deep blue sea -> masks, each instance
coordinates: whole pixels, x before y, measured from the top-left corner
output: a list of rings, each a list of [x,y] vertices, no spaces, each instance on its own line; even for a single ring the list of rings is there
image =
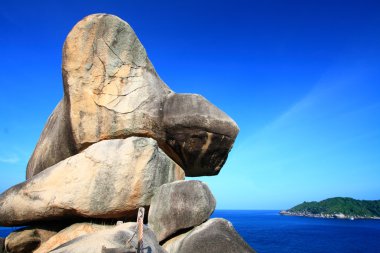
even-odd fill
[[[227,219],[231,221],[235,228],[248,243],[259,253],[380,253],[380,220],[353,220],[325,219],[287,216],[280,216],[277,211],[237,211],[217,210],[211,217],[219,217]],[[12,229],[0,227],[0,237],[4,237],[12,231]]]
[[[380,220],[352,220],[326,219],[288,216],[282,216],[277,213],[280,211],[232,211],[216,210],[212,216],[225,218],[231,221],[235,228],[249,244],[259,253],[363,253],[380,253]]]

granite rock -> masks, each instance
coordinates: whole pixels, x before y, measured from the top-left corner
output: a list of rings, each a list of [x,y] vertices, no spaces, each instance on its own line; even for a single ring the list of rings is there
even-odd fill
[[[62,69],[64,88],[64,97],[51,115],[44,129],[27,167],[27,179],[47,168],[85,149],[89,146],[102,140],[140,136],[154,138],[165,152],[178,164],[182,166],[188,176],[214,175],[219,172],[226,159],[238,132],[238,128],[235,122],[220,110],[199,95],[175,94],[159,77],[149,59],[144,48],[131,27],[118,17],[104,14],[94,14],[83,19],[71,30],[64,43]]]
[[[155,140],[149,138],[131,137],[126,139],[106,140],[93,145],[82,152],[63,161],[47,169],[26,181],[9,189],[0,196],[0,226],[14,226],[28,224],[28,222],[57,219],[66,219],[82,217],[101,218],[122,218],[136,215],[138,207],[149,206],[155,189],[163,184],[183,179],[184,175],[182,169],[167,156],[158,146]]]
[[[134,234],[136,230],[136,223],[130,223],[121,224],[109,229],[87,235],[84,235],[63,244],[50,253],[98,253],[125,252],[136,252],[137,240],[137,236]],[[144,253],[167,253],[159,244],[153,232],[148,227],[144,226],[143,234],[144,234],[143,241]]]
[[[148,217],[148,225],[155,233],[159,241],[165,240],[167,238],[178,231],[196,226],[201,224],[208,219],[214,210],[216,205],[216,202],[211,192],[206,184],[199,181],[177,181],[179,182],[168,183],[159,187],[153,196]]]
[[[217,175],[220,171],[226,160],[229,152],[232,147],[239,130],[235,122],[223,112],[200,95],[194,94],[170,94],[165,102],[163,123],[166,133],[166,143],[175,152],[170,156],[174,157],[179,156],[176,160],[186,172],[186,176],[208,176]]]
[[[0,253],[5,253],[5,238],[1,238],[0,236]]]
[[[57,233],[63,226],[50,226],[44,225],[46,226],[31,227],[27,227],[13,232],[8,235],[5,240],[5,246],[6,252],[11,253],[27,253],[32,252],[51,237]]]
[[[56,234],[51,237],[45,242],[43,242],[39,248],[32,253],[44,253],[49,252],[54,249],[65,243],[74,239],[81,236],[91,234],[103,230],[108,229],[112,227],[111,225],[103,225],[91,223],[76,223],[60,231]]]
[[[211,219],[199,226],[184,234],[179,235],[167,241],[163,246],[169,253],[195,253],[193,252],[202,253],[253,253],[255,252],[240,236],[233,227],[231,223],[226,220],[219,218]]]

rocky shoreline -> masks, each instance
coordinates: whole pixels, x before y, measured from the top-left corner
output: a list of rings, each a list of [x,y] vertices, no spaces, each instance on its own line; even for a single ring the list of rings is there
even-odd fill
[[[280,215],[289,216],[293,216],[306,217],[315,218],[334,219],[348,219],[352,220],[357,219],[379,219],[380,221],[380,217],[369,217],[359,216],[353,215],[355,216],[349,215],[345,215],[341,213],[332,214],[328,214],[320,213],[315,214],[308,212],[293,212],[285,210],[279,212]]]

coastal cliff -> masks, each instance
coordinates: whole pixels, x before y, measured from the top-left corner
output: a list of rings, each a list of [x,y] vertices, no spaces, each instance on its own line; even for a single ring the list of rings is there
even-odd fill
[[[358,200],[351,198],[336,197],[320,201],[305,202],[289,209],[280,212],[281,215],[298,216],[310,217],[319,218],[328,218],[351,219],[380,219],[380,200],[371,201],[367,200]]]

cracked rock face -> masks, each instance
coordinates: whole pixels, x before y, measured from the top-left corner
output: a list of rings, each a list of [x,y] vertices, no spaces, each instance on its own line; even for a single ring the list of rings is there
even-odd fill
[[[188,94],[175,94],[159,77],[149,59],[144,48],[132,29],[127,23],[115,16],[96,13],[85,18],[76,25],[69,34],[64,44],[62,70],[64,86],[64,97],[50,117],[41,136],[27,167],[27,179],[47,168],[83,150],[94,143],[107,139],[125,138],[131,136],[141,136],[154,138],[166,153],[185,170],[187,176],[217,175],[226,159],[238,132],[238,127],[233,120],[201,96]]]
[[[184,175],[183,170],[161,150],[154,139],[138,137],[131,137],[126,139],[109,140],[98,142],[82,152],[63,161],[47,169],[23,183],[15,186],[0,195],[0,226],[12,226],[23,225],[33,221],[38,221],[60,219],[68,219],[78,217],[105,218],[124,218],[136,214],[138,208],[142,206],[149,206],[155,189],[163,184],[183,179]]]
[[[131,135],[137,135],[156,136],[160,131],[160,121],[164,99],[171,91],[161,80],[158,76],[148,58],[144,48],[129,25],[117,17],[109,15],[93,15],[85,18],[74,27],[67,37],[64,45],[62,71],[63,70],[65,94],[70,99],[70,119],[75,142],[79,150],[102,139],[107,139]]]
[[[136,223],[132,222],[115,226],[115,227],[79,237],[67,242],[50,252],[53,253],[73,253],[71,252],[79,253],[122,252],[136,252],[137,240],[137,236],[134,234],[136,230]],[[144,226],[143,233],[144,237],[143,252],[158,253],[167,253],[159,244],[153,232],[148,227]]]
[[[150,227],[155,233],[159,241],[164,240],[179,230],[190,228],[199,225],[208,219],[215,209],[216,202],[211,192],[206,184],[199,181],[179,181],[177,182],[165,184],[158,188],[152,199],[148,217],[148,223]]]
[[[166,242],[163,246],[168,253],[221,253],[219,252],[228,253],[256,253],[240,236],[229,221],[219,218],[211,219],[199,226],[186,233],[177,236]]]

